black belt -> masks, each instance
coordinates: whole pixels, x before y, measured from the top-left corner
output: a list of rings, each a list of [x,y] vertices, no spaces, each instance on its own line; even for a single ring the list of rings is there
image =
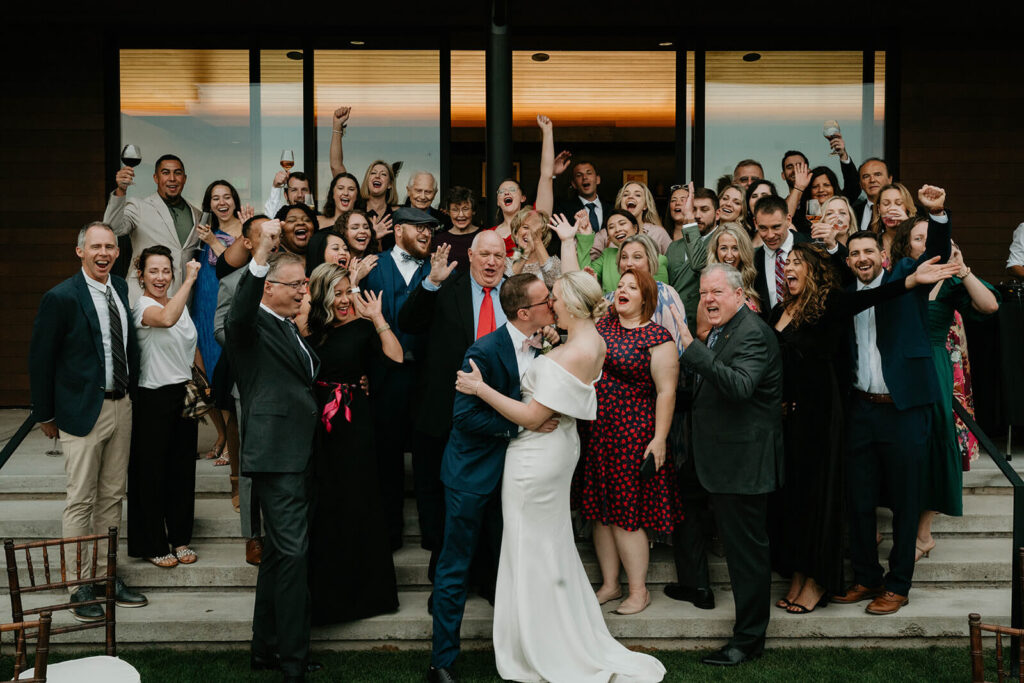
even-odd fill
[[[894,400],[890,394],[878,394],[865,392],[855,388],[854,394],[859,397],[869,402],[879,404],[893,404]]]
[[[126,397],[126,393],[123,391],[113,391],[109,392],[104,392],[104,400],[120,400]]]

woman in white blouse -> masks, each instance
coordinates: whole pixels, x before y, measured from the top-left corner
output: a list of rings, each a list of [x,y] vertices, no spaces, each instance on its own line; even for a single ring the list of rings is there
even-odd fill
[[[185,281],[172,298],[167,295],[173,280],[174,266],[170,249],[159,245],[144,249],[135,262],[143,292],[133,310],[141,357],[139,387],[133,401],[133,423],[128,478],[128,555],[147,559],[154,565],[165,568],[194,563],[198,558],[190,546],[194,517],[195,459],[197,440],[197,420],[182,417],[186,384],[192,377],[192,364],[203,366],[197,347],[197,332],[186,306],[201,265],[195,259],[186,264]]]

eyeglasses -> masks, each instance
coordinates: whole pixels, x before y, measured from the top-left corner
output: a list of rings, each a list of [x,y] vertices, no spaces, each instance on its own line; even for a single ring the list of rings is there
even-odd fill
[[[500,189],[496,192],[498,196],[504,196],[506,195],[513,196],[519,192],[519,190],[514,188],[512,189]]]
[[[676,184],[669,187],[670,195],[678,190],[688,190],[688,185],[682,184]]]
[[[295,291],[301,291],[308,288],[308,283],[304,280],[299,280],[291,282],[284,282],[271,280],[267,280],[268,282],[281,285],[290,288]]]
[[[759,176],[742,176],[736,179],[739,183],[744,184],[752,183],[752,182],[763,179]]]
[[[437,226],[434,224],[427,223],[429,224],[402,224],[406,227],[414,229],[417,232],[429,231],[433,231]]]
[[[551,293],[544,300],[525,306],[521,307],[517,310],[524,310],[532,308],[537,306],[544,305],[552,305],[556,299]]]

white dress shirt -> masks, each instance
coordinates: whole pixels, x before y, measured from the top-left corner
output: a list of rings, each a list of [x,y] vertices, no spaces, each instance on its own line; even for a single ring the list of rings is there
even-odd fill
[[[510,322],[506,327],[515,351],[520,381],[522,380],[533,361],[536,355],[534,347],[528,346],[523,350],[523,342],[529,338],[513,325]]]
[[[109,311],[106,297],[106,293],[109,288],[120,314],[122,335],[121,343],[125,349],[125,357],[127,357],[128,316],[120,298],[110,283],[109,276],[107,283],[101,283],[91,278],[83,268],[83,275],[96,310],[100,328],[104,353],[105,375],[105,390],[109,392],[114,390],[113,367],[111,344]]]
[[[603,225],[604,217],[603,205],[599,197],[596,197],[592,200],[588,200],[581,196],[578,197],[583,209],[588,211],[586,204],[591,203],[595,205],[594,209],[598,223],[596,226],[591,226],[594,232],[599,231]],[[573,217],[568,215],[566,218],[571,221]]]
[[[397,245],[391,250],[391,255],[395,263],[398,270],[402,276],[407,286],[421,264],[416,261],[401,257],[408,252]]]
[[[854,318],[854,324],[857,347],[857,371],[854,385],[858,390],[875,394],[890,394],[889,390],[885,383],[882,369],[881,356],[877,344],[877,334],[875,308],[871,307],[857,314]],[[882,282],[884,275],[884,271],[869,284],[858,281],[856,290],[872,289],[878,287]]]
[[[776,253],[781,251],[783,260],[787,259],[789,253],[792,249],[794,241],[794,233],[789,229],[786,239],[777,251],[770,250],[765,244],[764,249],[764,259],[766,279],[769,298],[770,301],[769,310],[778,303],[778,299],[776,287],[775,270]]]
[[[865,203],[864,209],[858,225],[858,229],[863,230],[869,229],[872,217],[873,202],[868,199]]]
[[[1010,249],[1009,256],[1006,266],[1007,270],[1013,266],[1024,266],[1024,223],[1021,223],[1014,231]]]
[[[295,335],[296,342],[302,350],[306,357],[309,363],[310,374],[314,376],[314,366],[312,358],[304,343],[299,335],[297,328],[291,320],[279,314],[272,309],[261,302],[260,308],[279,320],[288,322]],[[250,273],[254,276],[260,278],[266,277],[269,270],[269,265],[259,265],[254,260],[250,260],[248,265]]]

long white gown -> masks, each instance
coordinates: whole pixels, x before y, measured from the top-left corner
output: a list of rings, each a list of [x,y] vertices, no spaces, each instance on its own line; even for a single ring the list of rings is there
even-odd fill
[[[585,682],[662,681],[666,669],[656,658],[626,649],[609,634],[599,605],[576,548],[570,516],[570,485],[580,450],[575,418],[593,420],[596,416],[597,400],[594,386],[585,384],[546,355],[535,358],[522,382],[522,401],[527,404],[532,398],[562,415],[556,430],[545,434],[523,430],[507,447],[502,489],[504,526],[496,590],[493,632],[496,667],[502,679],[518,681]]]

